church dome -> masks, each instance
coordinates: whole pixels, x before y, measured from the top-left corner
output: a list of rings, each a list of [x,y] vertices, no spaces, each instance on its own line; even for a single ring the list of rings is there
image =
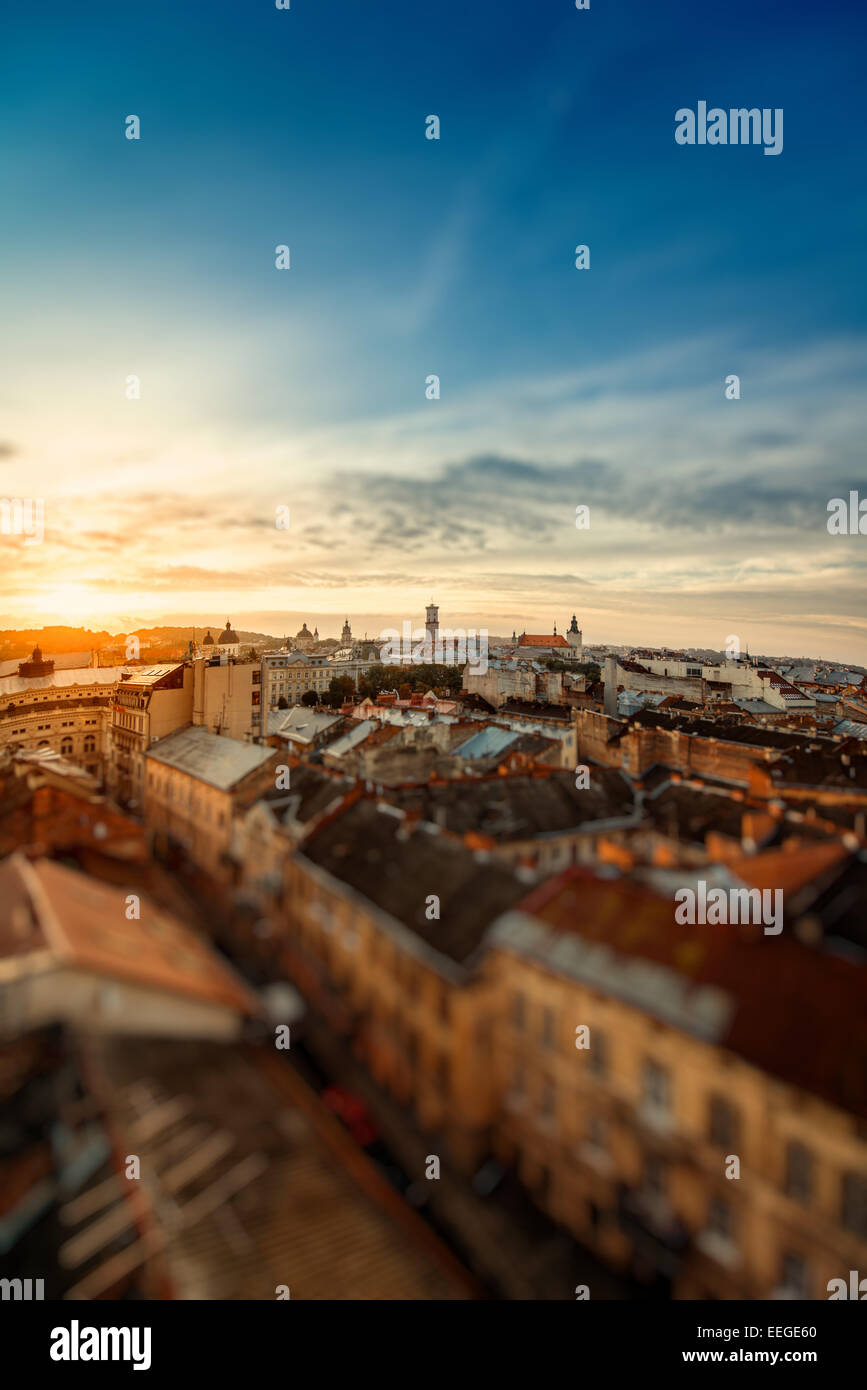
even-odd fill
[[[43,659],[43,655],[41,649],[38,644],[34,647],[31,659],[32,663],[42,663]]]
[[[214,645],[214,640],[209,629],[206,635],[203,640],[203,645]]]
[[[305,620],[305,622],[300,631],[296,635],[296,640],[312,640],[312,635],[308,629]]]
[[[219,638],[219,645],[225,645],[238,644],[239,640],[236,633],[232,630],[230,620],[227,618],[226,628]]]

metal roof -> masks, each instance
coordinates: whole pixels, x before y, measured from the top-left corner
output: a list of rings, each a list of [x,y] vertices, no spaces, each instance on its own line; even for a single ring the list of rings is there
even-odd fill
[[[221,790],[228,790],[275,755],[273,749],[213,734],[203,727],[190,725],[168,736],[152,746],[147,753],[148,758],[187,773]]]
[[[330,756],[341,757],[365,739],[378,725],[378,720],[360,720],[353,728],[329,745],[327,751]]]
[[[843,719],[834,725],[832,732],[835,734],[841,734],[860,739],[867,739],[867,724],[847,719]]]
[[[285,738],[290,738],[296,741],[307,743],[328,728],[339,722],[342,716],[315,711],[305,706],[295,705],[290,711],[277,711],[282,717],[279,723],[273,725],[269,717],[269,732]]]
[[[467,759],[485,758],[498,755],[521,736],[518,731],[491,725],[476,733],[454,750],[457,756]]]

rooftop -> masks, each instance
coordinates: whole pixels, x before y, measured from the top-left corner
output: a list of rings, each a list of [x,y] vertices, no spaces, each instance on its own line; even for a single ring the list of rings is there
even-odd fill
[[[297,704],[291,710],[272,712],[269,716],[268,733],[300,743],[310,743],[323,732],[341,724],[342,716],[338,714],[328,714]]]
[[[87,1189],[79,1203],[78,1228],[66,1244],[66,1263],[80,1259],[68,1297],[100,1297],[120,1264],[134,1269],[153,1257],[176,1299],[274,1301],[279,1286],[286,1286],[290,1300],[461,1300],[479,1292],[471,1279],[418,1215],[398,1195],[312,1091],[277,1056],[234,1045],[115,1038],[81,1040],[89,1086],[110,1117],[119,1155],[136,1152],[148,1174],[149,1200],[137,1210],[125,1202],[122,1178],[105,1200],[116,1201],[114,1227],[130,1233],[116,1256],[98,1232],[104,1217]]]
[[[478,834],[499,843],[572,830],[588,824],[620,819],[634,813],[634,797],[630,783],[618,769],[593,767],[588,787],[577,789],[574,773],[555,769],[541,776],[527,774],[434,782],[389,793],[390,803],[456,835]]]
[[[495,863],[484,861],[455,840],[416,823],[411,825],[403,815],[363,798],[315,833],[299,856],[331,874],[400,923],[434,951],[454,962],[464,964],[478,947],[491,920],[521,899],[527,890],[510,871]],[[425,901],[430,893],[440,898],[440,920],[428,920]]]
[[[534,891],[506,923],[499,924],[492,938],[536,958],[545,969],[565,972],[630,1001],[637,1007],[729,1051],[762,1070],[863,1118],[867,1118],[867,1012],[864,1008],[867,967],[797,942],[785,929],[781,936],[765,936],[758,926],[676,925],[672,900],[621,878],[606,879],[573,867]],[[638,961],[658,967],[657,971],[636,970]]]
[[[0,704],[13,696],[42,690],[65,689],[81,686],[113,687],[120,679],[122,667],[109,667],[97,668],[83,667],[57,670],[48,675],[29,678],[16,675],[9,675],[0,679]]]
[[[150,666],[128,666],[121,669],[120,678],[124,686],[148,686],[156,684],[167,676],[183,667],[183,662],[158,663]]]
[[[471,736],[467,741],[454,748],[455,755],[465,759],[487,758],[501,753],[511,744],[523,736],[517,731],[491,724]]]
[[[518,644],[519,649],[524,647],[559,648],[571,649],[568,641],[560,634],[545,635],[531,634],[522,634],[519,639]]]
[[[251,772],[262,766],[275,756],[275,751],[269,747],[237,741],[227,737],[213,734],[203,727],[189,725],[150,746],[146,756],[149,760],[172,767],[222,790],[228,790],[244,779]]]
[[[259,1012],[256,1000],[208,945],[182,924],[148,900],[142,900],[140,919],[127,919],[127,893],[47,859],[31,861],[18,852],[0,864],[0,970],[8,971],[10,961],[32,973],[60,967],[72,968],[229,1007],[247,1016]]]
[[[271,788],[254,806],[264,805],[280,823],[306,824],[336,806],[355,786],[354,780],[301,761],[290,759],[290,790]]]

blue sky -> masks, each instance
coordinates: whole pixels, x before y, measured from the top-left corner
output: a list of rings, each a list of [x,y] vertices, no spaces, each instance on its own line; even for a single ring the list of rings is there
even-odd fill
[[[0,481],[4,494],[45,497],[46,543],[20,550],[0,593],[0,622],[102,618],[112,625],[185,615],[248,623],[296,613],[325,625],[348,610],[364,628],[417,616],[433,591],[450,621],[546,630],[578,609],[587,639],[718,646],[741,629],[751,648],[867,659],[867,625],[861,615],[865,538],[826,535],[826,500],[863,481],[865,167],[859,90],[867,19],[852,5],[592,3],[587,13],[565,0],[528,3],[295,0],[287,13],[264,1],[174,5],[44,4],[8,18],[0,84],[3,320]],[[677,146],[673,113],[702,99],[712,105],[784,108],[784,153],[766,158],[760,148]],[[276,504],[292,506],[291,533],[274,534]],[[742,400],[728,403],[722,390],[727,373],[740,373]],[[575,504],[591,504],[591,531],[574,531]],[[291,245],[292,270],[274,270],[276,244]],[[576,243],[591,245],[591,270],[574,270]],[[142,140],[124,140],[124,117],[140,115]],[[124,399],[127,374],[141,376],[141,401]],[[427,114],[440,115],[441,140],[424,140]],[[424,399],[427,374],[441,376],[441,400]]]

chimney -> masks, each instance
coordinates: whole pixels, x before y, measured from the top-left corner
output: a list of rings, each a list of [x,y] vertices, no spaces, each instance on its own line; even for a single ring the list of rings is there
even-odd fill
[[[200,726],[205,723],[205,660],[203,656],[194,659],[192,663],[193,673],[193,699],[192,724]]]
[[[617,694],[616,657],[610,656],[605,658],[604,681],[604,712],[607,716],[616,717],[617,713]]]

